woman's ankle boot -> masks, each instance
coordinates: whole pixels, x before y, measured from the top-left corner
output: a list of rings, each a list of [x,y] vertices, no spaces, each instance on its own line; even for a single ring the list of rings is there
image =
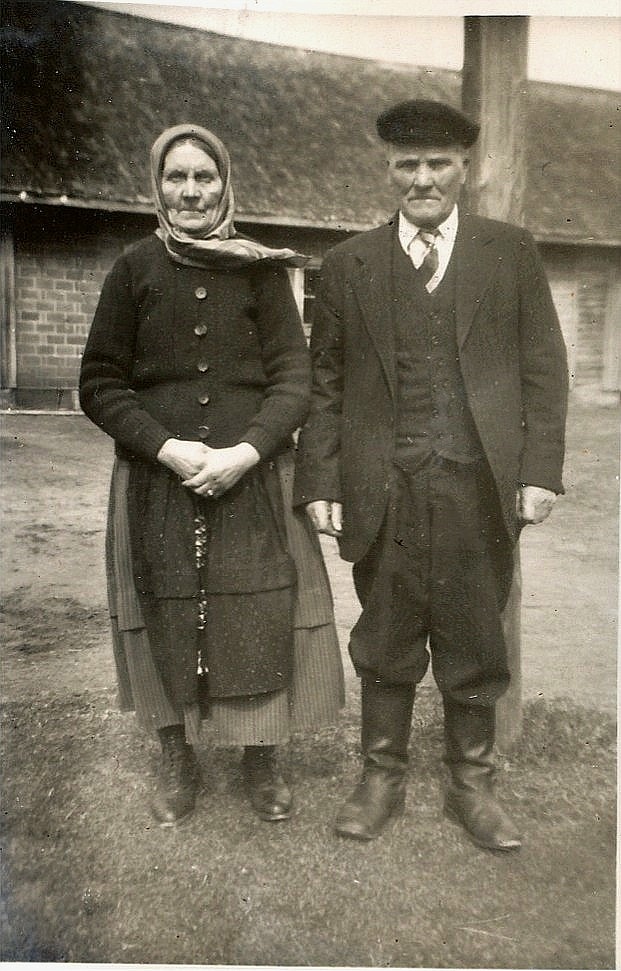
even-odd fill
[[[245,787],[252,807],[261,819],[274,822],[288,819],[291,813],[292,799],[290,790],[278,769],[274,746],[245,746],[242,762],[242,768]]]
[[[162,747],[162,754],[158,782],[151,808],[154,817],[161,826],[172,826],[187,818],[193,812],[200,781],[199,767],[192,747],[186,743],[183,725],[172,725],[157,731]]]

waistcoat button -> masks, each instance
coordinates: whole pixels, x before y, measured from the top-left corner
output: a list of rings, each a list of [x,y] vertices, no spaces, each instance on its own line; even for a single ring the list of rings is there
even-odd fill
[[[195,289],[195,295],[197,299],[202,300],[206,298],[207,294],[205,287],[200,286]]]
[[[203,425],[198,426],[198,434],[201,439],[205,439],[209,437],[210,431],[209,426]]]
[[[204,336],[207,332],[207,326],[204,324],[197,324],[194,328],[194,333],[200,337]]]
[[[205,373],[209,368],[209,363],[203,360],[200,360],[197,365],[197,369],[202,373]]]
[[[207,393],[203,393],[198,396],[198,402],[202,405],[206,405],[209,403],[210,399],[210,395]]]

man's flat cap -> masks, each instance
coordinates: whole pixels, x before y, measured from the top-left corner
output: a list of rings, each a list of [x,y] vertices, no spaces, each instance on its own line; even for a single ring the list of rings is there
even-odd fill
[[[460,111],[445,103],[427,100],[411,100],[396,104],[382,113],[378,118],[376,123],[378,135],[383,141],[400,145],[443,146],[459,144],[467,148],[474,144],[479,134],[479,126]]]

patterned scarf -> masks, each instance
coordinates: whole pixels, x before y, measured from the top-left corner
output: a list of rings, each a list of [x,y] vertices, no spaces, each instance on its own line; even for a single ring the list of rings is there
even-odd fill
[[[252,263],[261,260],[271,260],[282,261],[291,266],[302,267],[308,262],[308,258],[290,249],[273,249],[237,233],[234,224],[234,196],[231,184],[231,168],[229,154],[222,142],[211,132],[197,125],[183,124],[165,130],[154,143],[151,152],[151,180],[159,227],[155,232],[164,243],[171,258],[176,262],[187,266],[202,267],[216,262],[234,266]],[[216,163],[223,186],[221,197],[214,211],[211,223],[199,238],[188,235],[170,222],[168,211],[163,199],[161,188],[161,175],[166,155],[175,142],[188,139],[197,141]]]

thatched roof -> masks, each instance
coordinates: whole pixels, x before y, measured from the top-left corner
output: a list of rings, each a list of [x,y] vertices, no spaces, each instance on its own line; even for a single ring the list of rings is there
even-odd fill
[[[164,127],[191,120],[214,130],[231,149],[239,215],[249,220],[327,227],[367,227],[382,221],[390,210],[374,135],[374,119],[381,108],[405,97],[436,97],[459,104],[460,74],[437,69],[409,68],[238,39],[72,3],[3,0],[4,105],[1,189],[3,199],[53,202],[143,212],[151,207],[146,160],[151,143]],[[611,242],[620,240],[618,100],[612,92],[529,83],[527,223],[539,238],[574,241]]]

